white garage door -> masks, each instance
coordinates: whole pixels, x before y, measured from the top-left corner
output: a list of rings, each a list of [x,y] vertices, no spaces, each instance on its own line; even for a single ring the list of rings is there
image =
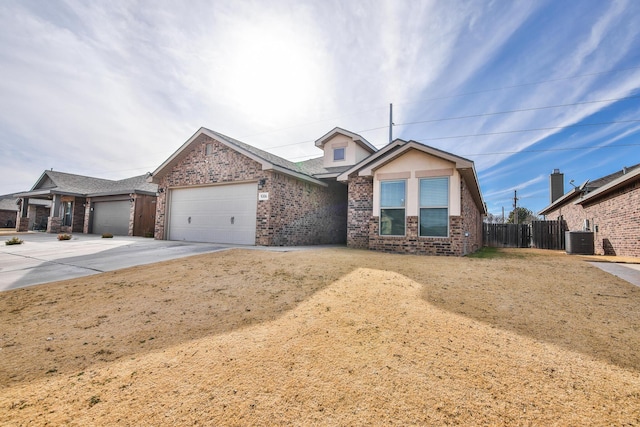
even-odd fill
[[[123,201],[114,201],[96,202],[93,207],[93,222],[92,233],[97,234],[110,233],[114,235],[128,235],[131,204],[128,200]]]
[[[175,189],[170,191],[170,204],[168,226],[168,239],[188,241],[255,245],[257,202],[257,184],[253,183]]]

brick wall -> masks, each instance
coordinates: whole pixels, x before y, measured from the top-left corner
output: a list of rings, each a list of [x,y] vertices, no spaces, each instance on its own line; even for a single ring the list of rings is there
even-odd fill
[[[594,231],[594,225],[599,228],[594,237],[596,253],[602,254],[623,256],[640,257],[640,177],[635,181],[591,203],[584,205],[584,217],[589,219],[592,231]]]
[[[546,215],[549,220],[556,220],[561,214],[570,231],[582,231],[585,219],[589,220],[590,229],[594,232],[594,248],[596,254],[640,257],[640,178],[618,190],[584,205],[576,205],[570,203]],[[597,232],[594,230],[597,225]]]
[[[9,227],[11,228],[16,226],[16,222],[18,211],[0,210],[0,228]]]
[[[259,163],[216,141],[205,135],[201,135],[191,144],[192,150],[160,180],[159,187],[164,190],[157,198],[155,233],[155,239],[165,239],[166,204],[167,188],[173,187],[242,181],[265,180],[264,186],[259,192],[269,192],[269,200],[259,201],[256,193],[257,212],[256,221],[256,244],[268,246],[326,244],[344,242],[346,234],[346,189],[342,184],[332,183],[327,187],[317,185],[298,180],[284,174],[263,170]],[[206,144],[213,144],[213,155],[206,155]]]
[[[349,179],[348,188],[347,243],[349,247],[362,249],[369,248],[370,221],[373,214],[373,177],[354,177]]]
[[[482,214],[475,204],[465,183],[461,184],[461,196],[462,216],[450,216],[449,223],[449,237],[445,238],[425,237],[419,237],[419,220],[417,216],[407,216],[406,236],[379,236],[379,217],[372,214],[373,190],[372,178],[357,177],[351,179],[349,183],[349,207],[348,246],[358,248],[367,248],[378,251],[422,255],[462,256],[476,251],[482,246]]]
[[[167,188],[194,185],[221,183],[231,183],[235,181],[247,181],[263,179],[268,177],[268,172],[260,170],[262,165],[205,135],[201,135],[191,144],[192,150],[168,172],[159,182],[159,189],[165,190],[158,195],[156,206],[156,218],[154,235],[156,239],[164,239],[167,207]],[[213,144],[213,155],[206,155],[206,147],[208,143]],[[259,204],[259,210],[265,208]]]
[[[450,236],[447,238],[423,237],[418,237],[419,229],[419,220],[417,216],[407,216],[406,232],[406,236],[379,236],[379,216],[373,216],[369,222],[369,249],[378,251],[419,255],[432,255],[459,256],[463,255],[462,250],[462,243],[461,218],[458,216],[451,216],[449,221],[450,231]]]
[[[483,216],[473,199],[465,181],[461,180],[461,205],[462,213],[460,230],[462,241],[462,254],[464,255],[475,252],[482,247],[483,234]],[[468,232],[468,236],[464,235]]]
[[[295,179],[280,173],[270,173],[262,191],[269,191],[269,205],[264,201],[259,202],[257,229],[257,243],[261,245],[276,246],[286,246],[345,243],[346,238],[347,212],[347,186],[336,182],[328,182],[329,186],[325,187],[316,185]]]
[[[81,197],[66,196],[62,196],[60,201],[65,202],[70,201],[73,203],[72,208],[72,226],[64,226],[60,224],[59,228],[59,232],[68,233],[84,233],[85,217],[85,209],[86,199]],[[55,230],[50,232],[56,232]]]

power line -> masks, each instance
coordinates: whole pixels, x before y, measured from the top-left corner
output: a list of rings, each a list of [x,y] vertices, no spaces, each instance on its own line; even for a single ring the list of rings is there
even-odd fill
[[[464,138],[470,137],[487,136],[518,133],[530,132],[548,130],[554,130],[578,127],[596,126],[614,124],[619,124],[636,122],[640,122],[640,119],[632,119],[634,120],[616,121],[593,123],[583,123],[565,126],[549,127],[527,129],[493,132],[473,134],[451,136],[428,138],[414,139],[417,141],[423,141],[440,140]]]
[[[401,126],[446,121],[489,116],[496,115],[540,110],[564,107],[597,103],[609,102],[640,98],[640,95],[625,97],[600,100],[596,100],[554,105],[538,107],[534,107],[519,109],[488,113],[477,114],[473,115],[450,117],[446,118],[434,119],[412,122],[393,124],[396,126]]]
[[[425,102],[452,98],[510,89],[573,79],[633,70],[640,69],[640,65],[632,67],[610,70],[545,80],[482,90],[442,96],[441,97],[427,98],[415,101],[397,103],[397,105]],[[345,116],[360,114],[388,108],[385,106],[380,106],[354,112],[343,114],[333,119],[323,119],[269,131],[248,135],[253,136],[277,132],[294,128],[306,126],[332,120],[336,120]],[[579,105],[584,103],[575,103],[555,106],[541,107],[535,107],[532,109],[557,108],[555,107]],[[361,133],[388,128],[387,125],[358,131],[356,133]],[[309,141],[305,141],[282,145],[265,148],[267,149],[287,147],[301,143],[311,142]],[[591,103],[612,101],[617,99],[612,100],[590,101],[585,101],[584,104]],[[397,124],[395,126],[419,123],[421,122],[412,122],[403,124]],[[509,112],[500,112],[496,113],[487,113],[487,115],[496,114],[504,114]],[[638,96],[623,98],[619,98],[619,100],[637,98]],[[521,110],[513,110],[513,112],[528,111],[528,108]],[[446,118],[441,120],[453,120],[459,118]],[[459,117],[463,119],[468,117]]]
[[[609,102],[614,102],[640,98],[640,94],[632,96],[599,100],[584,101],[572,103],[535,107],[531,107],[520,109],[510,110],[472,115],[451,117],[404,123],[394,124],[394,126],[401,126],[428,123],[447,121],[490,116],[540,110],[590,104]],[[314,140],[307,140],[275,146],[267,147],[265,149],[274,149],[287,147],[316,141]],[[376,130],[386,129],[390,126],[386,125],[377,127],[355,131],[357,133],[363,133]],[[556,128],[543,128],[539,129],[506,131],[504,133],[526,132],[530,131],[539,130],[558,129]],[[437,138],[431,138],[427,140],[467,137],[466,136],[456,136]],[[571,125],[574,126],[588,126],[593,124],[584,124],[582,125]],[[480,135],[490,135],[498,133],[477,134]]]
[[[461,156],[468,157],[480,156],[493,155],[503,155],[523,153],[545,152],[566,151],[609,148],[614,148],[631,147],[640,146],[640,143],[632,143],[628,144],[604,145],[576,147],[559,148],[539,149],[527,149],[515,151],[491,152],[487,153],[461,154]]]
[[[611,70],[571,76],[563,77],[552,79],[507,86],[495,88],[457,94],[441,96],[442,97],[427,98],[415,101],[401,103],[406,104],[421,102],[432,101],[453,98],[484,93],[522,87],[554,82],[573,79],[619,72],[628,71],[640,68],[640,66],[631,67]]]
[[[549,152],[583,150],[609,148],[619,148],[640,146],[640,143],[632,143],[628,144],[604,145],[560,148],[538,149],[527,149],[515,151],[487,152],[489,153],[458,154],[463,157],[471,157],[493,155],[506,155],[524,153]],[[321,156],[314,156],[306,155],[291,158],[291,160],[300,159],[307,157],[313,158]]]

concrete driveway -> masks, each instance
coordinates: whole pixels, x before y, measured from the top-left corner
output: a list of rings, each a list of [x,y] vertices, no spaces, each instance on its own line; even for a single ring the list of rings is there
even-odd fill
[[[29,233],[0,236],[0,291],[73,278],[183,257],[226,249],[232,246],[214,244],[155,240],[147,238],[117,236],[111,239],[104,239],[99,235],[74,234],[72,240],[58,242],[56,234]],[[20,245],[5,245],[5,241],[16,235],[25,242]]]

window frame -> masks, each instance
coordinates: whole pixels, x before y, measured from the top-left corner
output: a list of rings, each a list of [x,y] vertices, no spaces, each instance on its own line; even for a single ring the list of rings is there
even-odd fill
[[[333,148],[333,161],[345,161],[346,159],[346,147],[337,147]],[[341,158],[337,158],[336,155],[338,153],[342,153],[342,154]]]
[[[418,236],[426,238],[449,238],[450,236],[450,183],[450,177],[446,176],[439,176],[437,177],[430,177],[420,178],[418,184]],[[441,210],[446,208],[446,235],[434,235],[422,234],[422,216],[423,210],[434,210],[436,209]],[[444,180],[446,184],[446,194],[447,198],[446,205],[440,205],[436,204],[432,205],[422,205],[422,181],[433,181],[437,180]]]
[[[379,226],[378,235],[384,237],[406,237],[407,219],[407,209],[406,205],[407,191],[407,179],[395,179],[393,180],[383,180],[379,181],[379,197],[380,201],[379,206]],[[403,210],[403,234],[383,234],[383,210],[392,210],[394,211]],[[389,183],[401,183],[403,184],[404,189],[404,193],[401,206],[383,206],[383,185]],[[391,226],[389,230],[393,230],[393,226]]]

